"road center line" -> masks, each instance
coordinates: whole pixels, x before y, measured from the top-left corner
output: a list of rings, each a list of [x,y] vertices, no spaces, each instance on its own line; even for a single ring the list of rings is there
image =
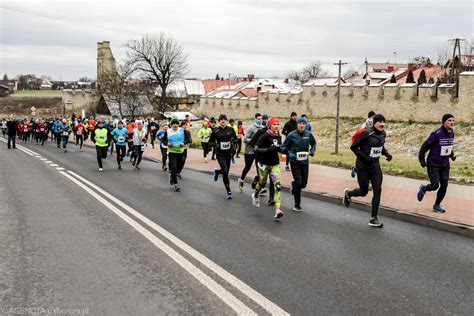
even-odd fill
[[[23,146],[17,144],[16,146],[23,149],[23,150],[27,151],[36,156],[40,155],[39,154]]]
[[[23,149],[24,148],[17,147],[17,149],[31,156],[35,156],[33,154]]]
[[[237,313],[239,314],[252,315],[256,315],[256,313],[207,275],[188,260],[165,243],[155,235],[146,229],[141,225],[91,189],[77,179],[70,175],[64,171],[60,171],[61,174],[79,186],[87,192],[131,226],[177,263],[216,295]]]
[[[107,198],[120,206],[132,215],[157,232],[202,264],[215,273],[224,280],[230,284],[270,313],[276,315],[289,315],[288,313],[248,285],[227,271],[175,236],[157,224],[115,197],[89,181],[72,171],[68,170],[69,173],[89,186],[93,188]]]

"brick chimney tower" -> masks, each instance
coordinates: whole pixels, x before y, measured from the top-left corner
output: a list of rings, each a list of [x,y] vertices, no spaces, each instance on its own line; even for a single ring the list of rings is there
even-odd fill
[[[101,78],[104,73],[116,73],[117,71],[116,66],[116,62],[111,50],[109,41],[105,41],[101,42],[97,42],[97,46],[97,89],[99,89],[100,83]]]

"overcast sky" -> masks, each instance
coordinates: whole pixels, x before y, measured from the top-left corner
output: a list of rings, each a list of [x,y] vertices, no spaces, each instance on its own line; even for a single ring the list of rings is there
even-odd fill
[[[327,70],[334,74],[336,69],[332,64],[340,59],[350,63],[343,67],[343,73],[351,68],[357,71],[366,56],[370,62],[394,62],[393,52],[397,52],[397,62],[406,62],[417,55],[430,56],[436,62],[439,49],[447,46],[451,55],[452,47],[447,40],[458,36],[473,41],[473,0],[369,0],[365,1],[351,0],[285,0],[246,0],[222,1],[198,0],[150,1],[140,0],[126,1],[118,0],[44,1],[40,0],[14,1],[1,0],[0,5],[0,73],[13,77],[19,74],[33,73],[37,75],[49,75],[58,80],[77,80],[80,76],[96,77],[96,49],[98,41],[109,40],[115,57],[118,63],[124,59],[126,51],[123,45],[127,40],[138,38],[143,34],[156,34],[162,31],[168,33],[181,43],[189,56],[188,60],[191,70],[187,77],[214,78],[217,72],[222,76],[254,74],[258,77],[283,76],[290,70],[300,68],[311,60],[321,60]]]

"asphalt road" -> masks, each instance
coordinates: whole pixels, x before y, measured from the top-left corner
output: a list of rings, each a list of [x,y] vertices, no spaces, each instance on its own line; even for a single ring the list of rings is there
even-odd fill
[[[251,205],[249,186],[244,193],[238,192],[236,183],[232,183],[234,199],[227,202],[221,180],[215,184],[209,175],[185,170],[181,181],[182,193],[173,192],[167,182],[168,178],[155,162],[142,161],[141,170],[135,171],[127,161],[121,171],[116,169],[115,154],[104,162],[104,172],[99,174],[94,149],[87,147],[80,153],[73,144],[67,154],[50,144],[43,147],[27,143],[27,147],[65,170],[60,171],[36,157],[19,150],[6,150],[6,143],[0,142],[0,251],[0,287],[1,307],[22,306],[36,306],[87,309],[91,314],[134,315],[189,314],[229,314],[240,309],[229,304],[229,295],[256,313],[262,314],[274,310],[299,315],[320,314],[471,314],[474,309],[474,242],[470,238],[394,219],[379,217],[384,223],[384,229],[375,229],[367,226],[369,213],[306,198],[302,202],[305,212],[300,214],[291,212],[292,196],[282,193],[283,209],[288,210],[280,222],[273,221],[273,209],[265,205],[258,209]],[[205,264],[199,257],[145,224],[142,215],[182,241],[217,266]],[[72,171],[121,201],[116,201],[92,187],[93,191],[107,202],[102,203],[81,187],[68,171]],[[156,237],[161,238],[165,244],[189,261],[193,268],[188,271],[164,249],[149,241]],[[115,207],[142,225],[150,233],[142,233],[111,210]],[[209,279],[200,280],[189,271],[199,270],[216,283],[221,290],[212,290]],[[232,283],[225,273],[229,273],[242,283]],[[130,208],[141,215],[130,213]]]

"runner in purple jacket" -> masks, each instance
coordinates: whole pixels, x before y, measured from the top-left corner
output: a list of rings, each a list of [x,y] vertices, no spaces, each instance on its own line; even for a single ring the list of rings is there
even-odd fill
[[[445,114],[442,118],[442,126],[430,134],[428,138],[421,147],[419,153],[419,157],[420,165],[427,168],[430,183],[426,185],[420,185],[417,197],[420,202],[423,198],[427,191],[433,191],[438,190],[436,200],[433,206],[433,212],[444,213],[446,210],[441,207],[441,203],[445,196],[447,189],[449,177],[450,163],[449,159],[455,160],[456,158],[453,150],[454,140],[454,116],[450,114]],[[425,161],[425,156],[429,150],[428,158]]]

